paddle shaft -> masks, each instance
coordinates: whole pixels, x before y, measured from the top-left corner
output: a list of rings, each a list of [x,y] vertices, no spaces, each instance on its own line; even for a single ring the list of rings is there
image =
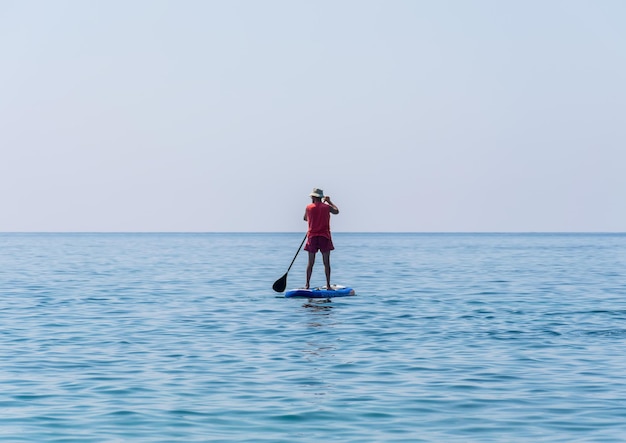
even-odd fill
[[[291,263],[288,268],[286,273],[288,273],[295,261],[307,237],[306,233],[294,257]]]

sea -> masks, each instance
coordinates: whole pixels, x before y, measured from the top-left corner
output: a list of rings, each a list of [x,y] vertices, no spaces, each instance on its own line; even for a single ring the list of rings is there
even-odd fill
[[[297,250],[304,233],[0,233],[0,442],[626,442],[626,234],[566,233],[335,233],[331,282],[353,287],[358,295],[329,301],[290,300],[271,288],[297,257],[288,275],[288,289],[304,286],[307,256]],[[312,285],[325,284],[321,256],[314,269]]]

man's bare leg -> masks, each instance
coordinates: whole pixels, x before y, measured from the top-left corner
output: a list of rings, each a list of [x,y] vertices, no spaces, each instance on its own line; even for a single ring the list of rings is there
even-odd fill
[[[306,284],[305,289],[309,289],[310,285],[310,280],[312,275],[313,265],[314,267],[316,253],[310,252],[308,252],[308,263],[306,271]]]
[[[332,290],[330,280],[331,282],[331,276],[330,255],[330,251],[326,252],[322,252],[322,256],[325,270],[325,274],[327,283],[327,286],[326,286],[328,290]]]

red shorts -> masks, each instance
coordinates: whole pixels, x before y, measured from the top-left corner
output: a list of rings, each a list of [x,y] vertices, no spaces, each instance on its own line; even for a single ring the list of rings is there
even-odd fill
[[[333,246],[332,240],[322,236],[315,236],[307,239],[306,245],[305,245],[304,249],[309,252],[315,253],[319,250],[323,253],[329,252],[334,249],[334,244]]]

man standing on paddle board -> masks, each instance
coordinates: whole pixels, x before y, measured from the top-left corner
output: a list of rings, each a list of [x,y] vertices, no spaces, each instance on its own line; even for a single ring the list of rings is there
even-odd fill
[[[321,251],[323,260],[327,285],[327,289],[332,290],[330,280],[331,273],[330,260],[330,251],[334,249],[331,236],[330,225],[330,214],[338,214],[339,210],[336,205],[332,203],[330,197],[324,195],[322,189],[314,188],[310,196],[313,202],[305,208],[304,220],[308,222],[307,242],[304,248],[308,253],[308,263],[306,273],[306,284],[305,289],[309,289],[312,272],[315,261],[317,251]]]

